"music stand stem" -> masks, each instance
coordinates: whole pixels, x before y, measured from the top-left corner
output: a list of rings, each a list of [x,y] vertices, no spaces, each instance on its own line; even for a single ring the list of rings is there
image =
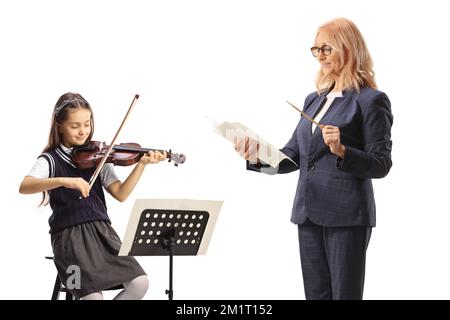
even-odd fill
[[[168,235],[164,240],[165,247],[169,252],[169,289],[164,292],[168,295],[168,300],[173,300],[173,253],[174,241],[174,237],[170,235]]]

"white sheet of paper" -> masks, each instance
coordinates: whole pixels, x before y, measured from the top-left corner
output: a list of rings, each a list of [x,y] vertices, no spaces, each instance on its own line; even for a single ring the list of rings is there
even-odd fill
[[[241,140],[247,136],[252,139],[258,141],[260,146],[259,148],[258,157],[260,160],[274,168],[276,168],[281,161],[285,159],[288,159],[294,163],[294,161],[274,147],[269,143],[244,125],[238,122],[231,122],[225,121],[215,127],[215,132],[217,133],[234,144],[235,137]],[[256,162],[256,158],[254,160],[249,162]]]
[[[221,208],[224,201],[199,200],[185,199],[136,199],[130,217],[121,248],[119,252],[119,256],[127,256],[131,250],[134,241],[135,235],[142,212],[147,209],[178,210],[188,210],[205,211],[209,213],[209,218],[198,250],[197,255],[206,254],[207,249]]]

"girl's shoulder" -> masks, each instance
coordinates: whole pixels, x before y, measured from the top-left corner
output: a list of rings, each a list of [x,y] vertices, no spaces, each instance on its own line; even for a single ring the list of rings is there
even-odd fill
[[[50,162],[54,162],[56,160],[54,160],[56,156],[55,150],[45,150],[36,158],[40,159],[44,159]]]

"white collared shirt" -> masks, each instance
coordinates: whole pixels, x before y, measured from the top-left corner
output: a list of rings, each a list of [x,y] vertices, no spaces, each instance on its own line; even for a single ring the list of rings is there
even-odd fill
[[[342,97],[342,91],[338,91],[336,92],[331,92],[327,94],[327,99],[325,103],[325,104],[320,111],[316,116],[314,119],[316,122],[320,123],[320,121],[325,114],[326,113],[336,97]],[[317,127],[315,123],[312,123],[312,133],[314,133],[314,131],[316,128]]]

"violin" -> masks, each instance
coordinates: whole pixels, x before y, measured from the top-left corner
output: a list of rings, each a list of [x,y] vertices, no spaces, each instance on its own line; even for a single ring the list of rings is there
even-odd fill
[[[123,120],[109,146],[107,146],[97,142],[89,143],[75,151],[72,159],[79,164],[80,168],[85,168],[96,167],[96,168],[89,181],[89,186],[92,187],[100,172],[107,161],[119,165],[130,165],[139,161],[143,154],[149,151],[163,151],[161,150],[141,148],[138,144],[131,143],[116,145],[115,142],[119,134],[130,114],[139,97],[137,93],[133,99]],[[174,160],[176,166],[186,160],[184,155],[173,154],[171,151],[167,152],[170,161]]]
[[[105,159],[103,159],[106,155],[106,160],[105,162],[120,166],[128,166],[137,163],[144,154],[153,151],[166,152],[169,162],[173,161],[175,166],[184,163],[186,159],[185,155],[182,154],[172,153],[171,150],[167,151],[157,149],[143,148],[137,143],[123,143],[113,146],[111,152],[108,153],[109,146],[105,142],[91,141],[83,145],[75,147],[72,152],[72,160],[77,164],[79,168],[84,169],[96,167]]]

